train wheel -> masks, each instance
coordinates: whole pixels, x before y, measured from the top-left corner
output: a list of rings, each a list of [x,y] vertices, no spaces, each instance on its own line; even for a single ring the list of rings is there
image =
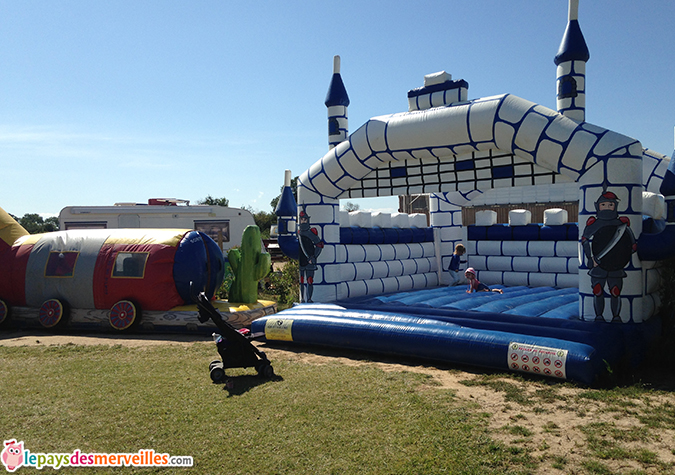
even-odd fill
[[[138,320],[139,314],[137,307],[130,301],[126,300],[121,300],[114,304],[109,313],[109,322],[112,327],[117,330],[126,330]]]
[[[39,310],[39,315],[38,315],[40,323],[46,328],[54,328],[64,319],[65,311],[63,303],[57,299],[49,299],[43,303]]]
[[[9,308],[7,304],[4,301],[0,300],[0,325],[7,320],[7,318],[9,315]]]

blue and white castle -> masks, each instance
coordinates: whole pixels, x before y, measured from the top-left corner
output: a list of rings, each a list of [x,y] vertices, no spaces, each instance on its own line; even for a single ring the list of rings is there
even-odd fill
[[[298,253],[298,213],[303,216],[322,247],[311,270],[312,301],[325,303],[395,292],[438,287],[447,281],[447,267],[456,242],[467,245],[468,265],[477,269],[479,281],[493,285],[578,289],[578,301],[566,308],[577,319],[638,324],[658,312],[658,262],[675,255],[675,171],[668,157],[646,149],[638,140],[585,121],[586,65],[590,55],[578,22],[578,0],[570,0],[567,27],[556,57],[557,111],[510,94],[469,99],[467,81],[453,79],[446,71],[425,76],[423,87],[408,92],[409,111],[372,118],[349,136],[347,113],[349,99],[340,74],[340,58],[335,56],[333,75],[325,103],[328,109],[329,152],[299,176],[297,208],[290,189],[290,172],[278,207],[280,247],[295,258]],[[564,209],[546,210],[543,223],[531,224],[529,211],[511,211],[510,225],[497,225],[494,211],[477,214],[475,226],[462,225],[462,207],[487,204],[578,201],[578,223],[569,223]],[[340,210],[340,199],[404,195],[430,194],[430,227],[424,215],[349,213]]]

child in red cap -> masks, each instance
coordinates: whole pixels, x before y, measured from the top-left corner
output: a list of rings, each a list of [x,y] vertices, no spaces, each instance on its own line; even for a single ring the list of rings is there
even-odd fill
[[[465,272],[465,276],[469,283],[469,288],[466,293],[488,291],[496,292],[501,294],[504,292],[500,289],[491,289],[486,285],[477,280],[475,271],[472,267],[468,267]]]

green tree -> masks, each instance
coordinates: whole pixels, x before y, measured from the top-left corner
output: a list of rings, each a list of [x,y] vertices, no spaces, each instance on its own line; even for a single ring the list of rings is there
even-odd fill
[[[45,220],[39,214],[31,213],[27,213],[21,218],[17,220],[22,227],[31,234],[37,234],[56,231],[59,230],[59,225],[58,218],[54,217],[50,217]]]
[[[207,195],[207,197],[197,202],[199,204],[215,206],[219,206],[228,207],[229,205],[229,199],[228,199],[224,197],[219,198],[215,198],[210,195]]]
[[[348,200],[343,207],[344,211],[350,212],[354,211],[358,211],[360,209],[360,205],[355,203],[349,202]]]
[[[275,225],[277,221],[277,217],[274,213],[261,211],[259,211],[254,214],[254,218],[256,225],[261,229],[262,239],[269,239],[271,226]]]
[[[241,208],[248,211],[253,215],[254,221],[260,230],[262,239],[269,239],[270,235],[270,230],[271,226],[276,224],[277,219],[276,215],[272,212],[259,211],[249,206],[244,206]]]

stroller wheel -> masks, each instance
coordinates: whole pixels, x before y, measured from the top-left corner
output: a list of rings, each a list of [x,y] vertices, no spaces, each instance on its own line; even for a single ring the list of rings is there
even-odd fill
[[[217,365],[210,370],[210,376],[212,380],[214,383],[218,383],[222,381],[225,377],[225,372],[222,366],[218,365]]]
[[[269,364],[265,363],[258,368],[258,372],[259,376],[267,378],[270,378],[274,376],[274,371],[273,367]]]
[[[222,364],[223,363],[219,360],[213,360],[209,365],[209,371],[210,371],[215,367],[218,365]]]

